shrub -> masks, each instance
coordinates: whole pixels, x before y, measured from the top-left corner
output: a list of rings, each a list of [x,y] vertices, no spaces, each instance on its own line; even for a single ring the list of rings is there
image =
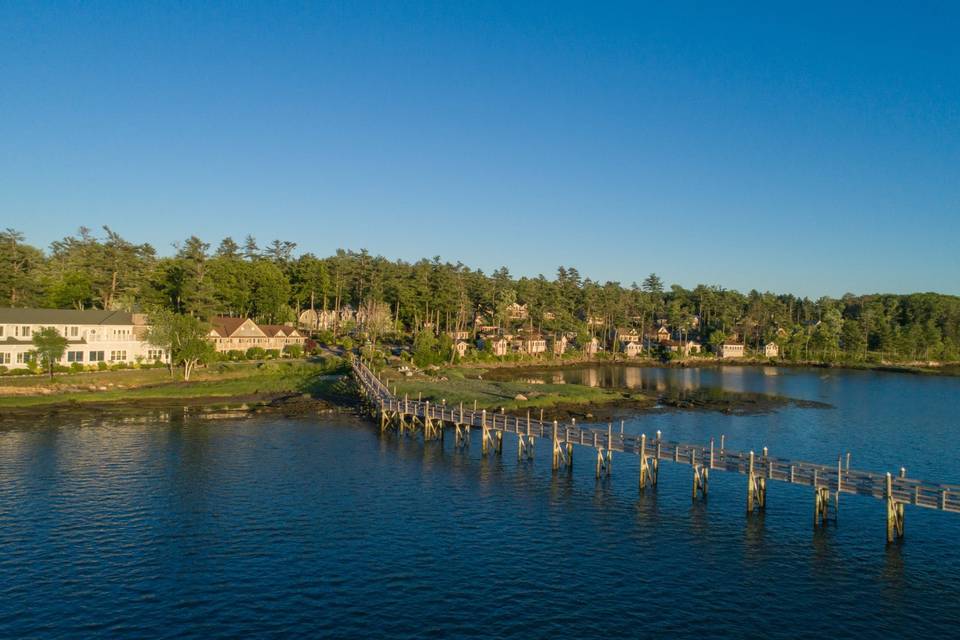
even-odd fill
[[[288,357],[295,358],[299,358],[303,356],[303,349],[300,345],[296,344],[291,344],[284,347],[284,352]]]
[[[5,365],[0,365],[0,375],[4,374],[8,371],[8,367],[4,366]]]
[[[265,351],[265,356],[270,359],[275,359],[280,357],[280,350],[276,349],[269,349]]]
[[[266,352],[263,348],[259,347],[250,347],[246,352],[246,359],[257,360],[264,359]]]
[[[225,353],[227,358],[231,361],[240,361],[246,359],[247,356],[245,351],[240,350],[231,350]]]
[[[101,371],[105,371],[109,368],[108,364],[104,361],[99,361],[96,366],[97,366],[97,370]]]
[[[33,371],[27,368],[21,369],[13,369],[8,371],[6,375],[15,376],[33,375],[34,373]]]

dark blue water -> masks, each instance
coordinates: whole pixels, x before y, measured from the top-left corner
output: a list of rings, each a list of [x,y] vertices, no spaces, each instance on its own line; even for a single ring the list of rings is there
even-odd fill
[[[551,474],[548,447],[540,443],[534,463],[519,463],[508,439],[502,457],[482,458],[478,442],[467,452],[392,436],[380,437],[373,425],[353,418],[283,419],[265,418],[213,422],[157,416],[134,421],[55,422],[9,426],[0,431],[0,637],[285,637],[293,635],[337,637],[545,637],[549,636],[784,637],[956,637],[960,614],[960,516],[907,507],[905,543],[887,547],[881,502],[845,495],[838,525],[814,532],[810,490],[772,483],[765,515],[746,517],[744,477],[714,473],[707,503],[691,503],[689,468],[663,464],[659,488],[638,496],[636,459],[616,457],[611,479],[597,482],[586,450],[576,450],[573,474]],[[867,373],[734,368],[721,370],[642,370],[646,379],[764,391],[829,402],[835,409],[789,409],[767,416],[735,417],[712,413],[664,413],[627,422],[627,431],[661,431],[670,439],[705,440],[725,432],[729,448],[770,447],[772,453],[829,462],[850,449],[854,466],[884,470],[906,465],[911,476],[960,481],[960,440],[956,412],[960,380]]]

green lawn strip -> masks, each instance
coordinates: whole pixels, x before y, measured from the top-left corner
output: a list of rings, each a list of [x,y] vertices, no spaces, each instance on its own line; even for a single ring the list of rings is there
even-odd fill
[[[632,398],[622,390],[597,388],[573,384],[535,384],[519,381],[497,381],[453,377],[444,372],[448,379],[444,380],[423,377],[390,379],[386,382],[390,388],[396,387],[397,396],[402,399],[405,395],[411,399],[421,398],[436,403],[446,401],[447,406],[453,406],[463,402],[464,406],[472,408],[475,400],[478,408],[491,410],[502,408],[513,410],[528,408],[548,408],[560,405],[598,405]]]
[[[316,397],[333,397],[343,393],[342,368],[328,363],[278,363],[266,365],[262,368],[246,367],[241,370],[232,369],[221,372],[222,377],[189,381],[161,382],[141,387],[65,393],[52,393],[41,395],[13,395],[0,398],[0,407],[25,407],[49,405],[70,401],[80,403],[119,402],[140,400],[173,399],[222,398],[291,393],[308,393]]]

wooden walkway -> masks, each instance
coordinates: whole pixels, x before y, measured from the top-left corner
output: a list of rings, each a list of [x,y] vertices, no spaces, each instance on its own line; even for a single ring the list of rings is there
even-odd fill
[[[906,477],[903,468],[898,475],[850,469],[849,457],[839,458],[836,465],[827,465],[768,455],[766,447],[761,453],[727,450],[722,437],[718,447],[713,439],[707,445],[665,441],[659,431],[651,438],[614,431],[611,423],[605,430],[578,426],[575,421],[565,424],[531,417],[529,413],[524,417],[434,404],[424,401],[397,398],[361,360],[354,360],[352,367],[362,398],[373,416],[379,418],[381,429],[422,433],[425,440],[443,439],[446,427],[453,429],[457,447],[469,446],[471,429],[480,431],[482,452],[502,453],[504,433],[515,434],[519,458],[532,458],[537,439],[546,440],[552,449],[553,469],[571,465],[575,447],[586,447],[593,450],[597,477],[611,473],[614,453],[633,454],[640,458],[639,488],[656,485],[660,461],[689,465],[692,470],[692,495],[694,499],[707,496],[710,471],[725,471],[745,475],[747,480],[747,512],[765,509],[767,481],[804,485],[812,488],[814,497],[814,525],[819,527],[836,518],[841,493],[866,496],[887,502],[887,541],[903,538],[905,504],[960,514],[960,485],[939,484]]]

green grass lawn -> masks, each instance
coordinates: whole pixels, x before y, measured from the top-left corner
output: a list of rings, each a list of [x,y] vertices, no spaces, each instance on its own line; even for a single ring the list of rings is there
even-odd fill
[[[33,407],[67,402],[91,403],[145,400],[246,397],[299,392],[324,397],[343,392],[336,386],[345,370],[341,362],[331,360],[313,362],[297,361],[280,361],[261,364],[241,363],[234,364],[222,363],[199,371],[190,381],[172,380],[165,369],[130,370],[68,374],[56,377],[52,383],[49,379],[32,378],[30,384],[16,386],[36,389],[37,393],[0,395],[0,407]],[[0,387],[6,386],[7,379],[1,379]],[[90,385],[97,386],[96,390],[89,390]]]
[[[397,396],[403,398],[405,394],[411,399],[421,398],[437,403],[446,401],[447,406],[453,406],[463,402],[464,406],[472,408],[475,400],[478,408],[491,410],[503,408],[509,410],[551,408],[563,405],[598,405],[627,399],[642,400],[647,398],[641,394],[632,395],[622,390],[597,388],[573,384],[541,384],[519,381],[483,380],[477,378],[484,372],[476,369],[448,368],[439,373],[448,380],[442,380],[438,377],[423,376],[405,377],[388,370],[383,380],[392,391],[395,386]],[[526,400],[517,397],[522,395]]]

